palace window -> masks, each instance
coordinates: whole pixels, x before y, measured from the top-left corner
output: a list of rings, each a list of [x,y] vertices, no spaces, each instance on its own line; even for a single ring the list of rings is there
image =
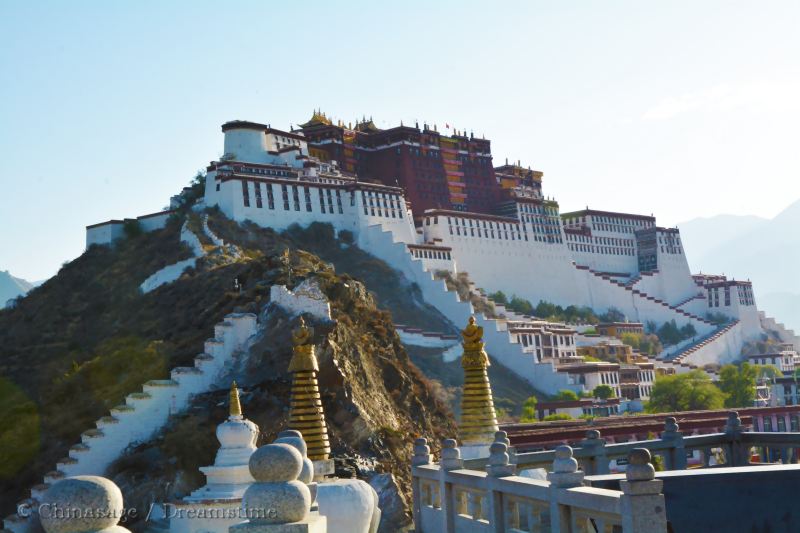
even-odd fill
[[[326,189],[326,195],[328,202],[328,208],[330,213],[334,213],[333,203],[331,191],[330,189]]]
[[[284,210],[288,211],[289,209],[289,203],[288,190],[286,185],[282,183],[281,187],[282,189],[282,193],[284,208]]]
[[[300,211],[300,207],[299,196],[298,187],[294,185],[292,187],[292,195],[294,207],[295,212],[296,211]]]
[[[261,184],[260,182],[254,182],[255,189],[256,203],[257,208],[261,208],[263,207],[262,203]]]
[[[272,188],[272,184],[267,183],[266,186],[268,201],[268,205],[269,209],[274,209],[274,200]]]
[[[241,181],[242,187],[244,206],[249,208],[250,204],[248,185],[247,181],[242,180],[244,181]]]

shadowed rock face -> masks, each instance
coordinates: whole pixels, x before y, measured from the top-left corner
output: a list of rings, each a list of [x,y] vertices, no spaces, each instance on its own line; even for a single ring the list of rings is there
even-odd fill
[[[410,487],[408,467],[413,437],[424,434],[433,440],[456,434],[452,416],[432,391],[430,383],[411,362],[393,329],[391,315],[377,308],[373,297],[363,284],[345,274],[338,274],[330,264],[296,247],[295,241],[267,231],[256,249],[225,236],[225,240],[242,245],[244,256],[204,262],[176,281],[143,295],[136,288],[151,272],[183,257],[186,252],[177,245],[181,220],[165,229],[119,243],[114,249],[93,249],[68,265],[14,310],[0,312],[2,345],[14,348],[0,352],[4,375],[19,384],[40,409],[43,449],[13,478],[0,480],[0,498],[3,515],[13,512],[13,506],[80,439],[80,435],[128,393],[138,391],[145,380],[165,378],[171,367],[190,364],[221,317],[230,312],[262,312],[268,303],[270,285],[287,284],[291,289],[307,278],[315,278],[331,303],[333,322],[313,323],[315,347],[320,366],[319,383],[334,454],[344,458],[336,468],[369,479],[379,473],[391,474],[398,484],[384,482],[397,509],[393,521],[399,526],[408,509]],[[175,417],[159,436],[117,461],[108,474],[122,489],[127,506],[147,509],[151,502],[181,498],[205,482],[197,467],[212,464],[218,447],[214,429],[227,417],[227,386],[222,390],[198,396],[187,412]],[[287,425],[290,377],[287,370],[291,351],[290,332],[297,320],[276,308],[264,313],[264,333],[234,377],[242,388],[242,411],[263,430],[259,444],[271,442]],[[280,257],[287,246],[291,249],[292,270],[290,278]],[[150,355],[132,364],[131,356],[142,353]],[[240,280],[241,291],[233,291],[233,278]],[[39,370],[34,376],[24,370],[33,366]],[[411,307],[414,300],[401,300]],[[158,347],[145,350],[154,341]]]

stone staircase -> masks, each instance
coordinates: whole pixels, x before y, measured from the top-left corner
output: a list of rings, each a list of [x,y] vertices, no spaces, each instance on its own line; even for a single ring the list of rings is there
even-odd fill
[[[569,384],[565,374],[556,372],[552,363],[535,363],[531,354],[523,351],[523,346],[514,339],[508,331],[509,324],[529,321],[534,319],[514,312],[501,305],[494,304],[499,318],[486,317],[483,313],[476,313],[470,301],[462,301],[455,290],[450,291],[443,279],[437,278],[423,267],[423,262],[410,254],[405,243],[394,241],[391,232],[383,230],[379,225],[367,227],[366,234],[358,237],[366,242],[359,242],[361,249],[369,249],[371,253],[405,274],[408,279],[418,284],[426,301],[437,309],[456,326],[461,327],[471,315],[475,315],[478,325],[484,327],[484,339],[487,345],[487,351],[504,366],[518,375],[545,394],[555,394],[562,389],[576,390],[576,386]],[[674,367],[677,372],[686,372],[697,367],[681,361],[677,362],[655,360],[657,366]],[[710,322],[679,310],[673,310],[676,317],[691,317],[708,330]],[[486,301],[490,301],[482,291],[471,282],[468,286],[470,292]],[[660,305],[646,295],[639,297],[649,305]],[[620,290],[626,290],[619,282],[606,280]],[[668,304],[661,302],[661,307],[670,308]]]
[[[709,336],[675,354],[671,354],[662,360],[667,361],[682,363],[693,354],[704,348],[721,338],[739,324],[740,320],[735,320],[721,328]]]
[[[58,461],[56,469],[45,474],[43,482],[31,488],[30,498],[19,504],[34,510],[52,483],[66,477],[81,475],[103,475],[110,464],[124,453],[129,446],[148,440],[162,427],[166,424],[170,416],[181,411],[187,407],[193,395],[211,390],[220,378],[227,363],[231,362],[234,356],[245,348],[247,342],[256,332],[256,315],[249,313],[228,314],[224,320],[214,326],[214,337],[205,342],[205,351],[194,358],[194,366],[173,368],[168,379],[147,381],[142,387],[142,391],[129,394],[123,403],[111,409],[109,414],[97,420],[94,427],[82,432],[81,441],[71,447],[67,456]],[[4,520],[5,529],[18,533],[28,533],[34,530],[35,519],[14,514]]]
[[[624,283],[619,282],[604,274],[593,270],[591,268],[573,263],[576,269],[587,271],[598,279],[601,279],[612,285],[620,288],[628,292],[640,300],[652,302],[674,313],[676,319],[688,319],[706,327],[715,325],[706,319],[685,311],[662,300],[649,295]]]
[[[625,284],[627,286],[633,288],[636,284],[642,280],[644,276],[652,276],[659,273],[659,270],[654,270],[652,271],[648,271],[642,272],[630,278]]]
[[[673,306],[676,308],[680,308],[689,303],[695,300],[705,300],[705,296],[702,294],[696,294],[698,295],[691,296],[678,303]]]
[[[359,246],[393,267],[419,286],[426,301],[444,315],[451,323],[460,328],[464,326],[470,316],[475,316],[477,324],[484,328],[484,340],[487,346],[487,350],[498,362],[530,383],[539,390],[547,394],[555,394],[562,389],[576,390],[575,384],[570,384],[566,374],[556,372],[551,363],[536,363],[530,353],[523,352],[523,346],[514,339],[508,331],[509,322],[517,322],[521,315],[512,314],[513,320],[509,320],[510,309],[502,312],[507,313],[505,318],[490,318],[481,313],[476,313],[470,301],[462,301],[455,290],[450,291],[443,279],[435,277],[433,273],[424,269],[422,260],[412,256],[407,247],[406,243],[394,241],[392,232],[383,230],[380,225],[374,225],[365,229],[359,236]],[[486,296],[471,282],[468,290],[482,298]]]
[[[140,286],[141,293],[147,293],[165,284],[170,283],[178,279],[186,269],[195,266],[198,258],[202,257],[205,253],[201,243],[197,236],[189,229],[187,221],[183,223],[180,235],[180,241],[186,243],[192,251],[193,257],[169,265],[159,270],[147,278]]]
[[[762,328],[775,332],[782,342],[793,344],[795,350],[800,351],[800,337],[795,334],[794,330],[788,328],[782,323],[777,322],[775,318],[767,316],[765,312],[759,310],[759,320]]]

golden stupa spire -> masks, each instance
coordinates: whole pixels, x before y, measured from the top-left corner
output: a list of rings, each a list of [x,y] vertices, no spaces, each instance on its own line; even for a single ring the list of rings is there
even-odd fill
[[[314,346],[311,342],[313,334],[313,329],[307,327],[301,316],[298,327],[292,332],[293,348],[293,353],[289,366],[289,370],[293,375],[291,393],[289,429],[297,430],[301,432],[308,448],[308,457],[313,461],[328,459],[330,452],[329,440],[317,380],[318,365],[314,350]]]
[[[464,351],[462,358],[462,366],[464,370],[464,384],[461,402],[461,413],[459,425],[459,435],[462,445],[491,443],[498,428],[489,378],[486,370],[490,363],[482,342],[483,328],[475,324],[475,318],[470,316],[468,325],[461,333],[463,340],[462,344]]]
[[[242,417],[242,410],[240,401],[239,392],[235,381],[233,381],[231,385],[229,396],[229,413],[231,417]]]

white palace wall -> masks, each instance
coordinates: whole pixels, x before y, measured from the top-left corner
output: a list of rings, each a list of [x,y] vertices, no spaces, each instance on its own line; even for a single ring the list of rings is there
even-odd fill
[[[91,225],[86,227],[86,249],[93,245],[109,245],[121,238],[125,235],[124,228],[126,222],[138,222],[140,229],[145,232],[149,232],[164,228],[169,218],[175,212],[171,210],[141,216],[134,219],[116,220],[112,220],[102,223]]]
[[[684,254],[672,254],[657,252],[658,272],[642,274],[641,280],[636,283],[634,287],[650,295],[668,302],[673,305],[684,301],[688,298],[702,292],[692,279],[688,263]],[[701,316],[705,316],[704,312]]]
[[[229,179],[220,183],[220,191],[209,192],[215,177],[210,172],[207,182],[206,205],[218,205],[227,216],[239,222],[249,220],[263,227],[269,227],[279,231],[284,230],[293,224],[306,226],[314,222],[330,223],[336,231],[348,230],[358,237],[359,233],[371,225],[380,224],[393,232],[398,239],[408,243],[415,243],[416,235],[412,220],[401,195],[364,184],[360,187],[342,185],[309,181],[293,181],[279,182],[237,175],[236,179]],[[246,184],[249,207],[245,205],[242,182]],[[258,207],[256,187],[260,189],[261,207]],[[267,187],[271,187],[273,200],[270,205]],[[283,187],[286,187],[288,205],[284,202]],[[293,201],[296,189],[298,202]]]
[[[460,301],[457,293],[448,291],[444,280],[434,278],[432,273],[423,269],[422,261],[411,257],[404,242],[394,242],[391,232],[384,231],[380,226],[371,226],[361,234],[359,245],[403,273],[409,279],[418,284],[426,301],[435,307],[454,324],[459,325],[466,324],[470,316],[475,316],[477,324],[484,327],[484,338],[488,353],[503,365],[525,379],[539,390],[549,394],[554,394],[566,388],[579,392],[581,387],[569,383],[566,373],[556,373],[551,363],[536,363],[533,354],[523,352],[522,345],[511,339],[504,322],[487,318],[481,313],[475,313],[471,303]]]

